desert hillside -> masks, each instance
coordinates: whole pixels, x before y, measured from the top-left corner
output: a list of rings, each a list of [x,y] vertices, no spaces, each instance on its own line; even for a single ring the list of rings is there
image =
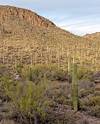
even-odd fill
[[[100,124],[100,47],[100,41],[99,39],[100,35],[99,33],[82,37],[75,35],[58,27],[54,23],[47,19],[29,10],[10,6],[0,6],[0,124]]]
[[[16,65],[16,63],[31,64],[39,64],[43,63],[56,64],[61,67],[67,65],[68,57],[69,56],[74,57],[77,62],[81,65],[83,64],[87,66],[95,68],[99,68],[99,56],[100,56],[98,47],[99,45],[98,41],[94,42],[91,42],[91,40],[71,34],[70,32],[63,30],[59,28],[52,22],[48,20],[29,10],[14,7],[8,6],[0,6],[0,34],[1,32],[0,39],[0,62],[4,64],[11,64]],[[97,63],[96,65],[94,64]]]
[[[19,8],[7,6],[0,6],[0,31],[1,35],[3,33],[14,34],[23,33],[25,34],[27,31],[27,33],[31,33],[31,29],[32,30],[34,26],[41,27],[49,27],[54,26],[55,28],[55,25],[51,22],[45,18],[42,17],[37,14],[36,13],[29,10],[27,10]],[[23,34],[19,34],[21,35]]]
[[[87,34],[83,37],[86,38],[93,40],[96,40],[100,41],[100,32],[95,32],[97,33]]]

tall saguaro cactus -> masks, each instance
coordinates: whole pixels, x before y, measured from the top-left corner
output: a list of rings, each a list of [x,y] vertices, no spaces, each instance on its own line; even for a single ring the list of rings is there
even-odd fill
[[[72,102],[73,108],[76,112],[78,109],[78,83],[77,70],[77,64],[75,63],[73,63],[72,68],[72,88],[71,86],[72,94]]]

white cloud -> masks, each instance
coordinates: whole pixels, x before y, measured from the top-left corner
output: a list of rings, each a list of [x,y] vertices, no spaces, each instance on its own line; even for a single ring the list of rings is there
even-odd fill
[[[88,24],[85,23],[81,24],[72,25],[71,27],[71,25],[69,26],[65,25],[67,26],[59,26],[62,28],[75,34],[79,35],[83,35],[89,33],[100,32],[100,24]]]
[[[73,18],[66,21],[66,20],[61,21],[63,22],[58,23],[58,26],[66,30],[78,35],[83,35],[87,33],[100,32],[100,18],[96,18],[99,17],[100,17],[100,15],[94,15],[90,16],[86,16],[78,18]]]

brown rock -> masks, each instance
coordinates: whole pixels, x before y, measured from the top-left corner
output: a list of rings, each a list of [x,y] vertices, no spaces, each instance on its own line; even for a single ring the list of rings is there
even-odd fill
[[[36,28],[43,28],[56,27],[54,23],[45,18],[41,16],[40,16],[34,12],[33,12],[29,10],[24,9],[10,6],[0,6],[0,32],[1,36],[4,36],[5,34],[8,35],[16,35],[16,34],[21,36],[25,35],[29,36],[27,35],[33,34],[34,31],[36,31]]]
[[[4,22],[5,21],[9,21],[10,19],[13,20],[17,19],[22,20],[26,20],[26,22],[34,26],[38,26],[42,27],[43,26],[44,27],[55,26],[55,24],[45,18],[40,16],[34,12],[33,12],[29,10],[19,8],[15,7],[7,6],[0,6],[0,23]]]

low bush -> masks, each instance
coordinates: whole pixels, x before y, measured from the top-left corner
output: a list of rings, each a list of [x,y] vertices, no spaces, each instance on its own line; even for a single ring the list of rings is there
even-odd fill
[[[94,96],[89,98],[88,98],[84,101],[85,100],[80,100],[80,109],[84,111],[85,111],[89,112],[87,113],[93,116],[100,117],[100,96]]]
[[[83,89],[81,90],[80,90],[79,95],[80,99],[82,97],[85,97],[89,95],[90,94],[94,94],[94,89]]]
[[[86,79],[91,80],[92,71],[90,71],[90,70],[86,68],[81,67],[79,68],[78,69],[78,79]]]
[[[16,82],[12,82],[14,81],[8,78],[3,78],[2,81],[2,87],[4,90],[4,94],[5,92],[6,96],[8,96],[11,101],[12,105],[11,107],[12,107],[13,112],[17,114],[17,116],[18,114],[20,118],[22,121],[22,117],[26,122],[28,118],[28,123],[31,123],[32,120],[34,120],[34,124],[37,120],[38,122],[38,117],[43,120],[45,119],[47,108],[48,110],[49,104],[50,103],[52,102],[46,97],[46,93],[48,85],[46,80],[43,80],[37,84],[34,83],[30,81],[31,82],[25,82],[25,84],[21,82],[15,81]]]
[[[95,97],[91,97],[89,103],[89,105],[94,106],[98,105],[99,107],[100,105],[100,96],[93,96]]]
[[[5,76],[10,76],[10,72],[9,71],[5,65],[0,64],[0,77],[4,76],[7,75]]]
[[[51,66],[41,65],[37,65],[35,66],[31,66],[33,67],[28,66],[30,67],[27,66],[22,69],[22,74],[21,74],[24,79],[26,78],[31,81],[36,82],[42,81],[40,80],[46,78],[47,78],[47,79],[52,81],[57,80],[61,80],[62,81],[67,79],[67,72],[63,71],[65,70],[59,69],[55,66],[49,65]]]
[[[91,112],[89,112],[90,115],[95,116],[99,118],[100,118],[100,106],[97,105],[91,108]]]

